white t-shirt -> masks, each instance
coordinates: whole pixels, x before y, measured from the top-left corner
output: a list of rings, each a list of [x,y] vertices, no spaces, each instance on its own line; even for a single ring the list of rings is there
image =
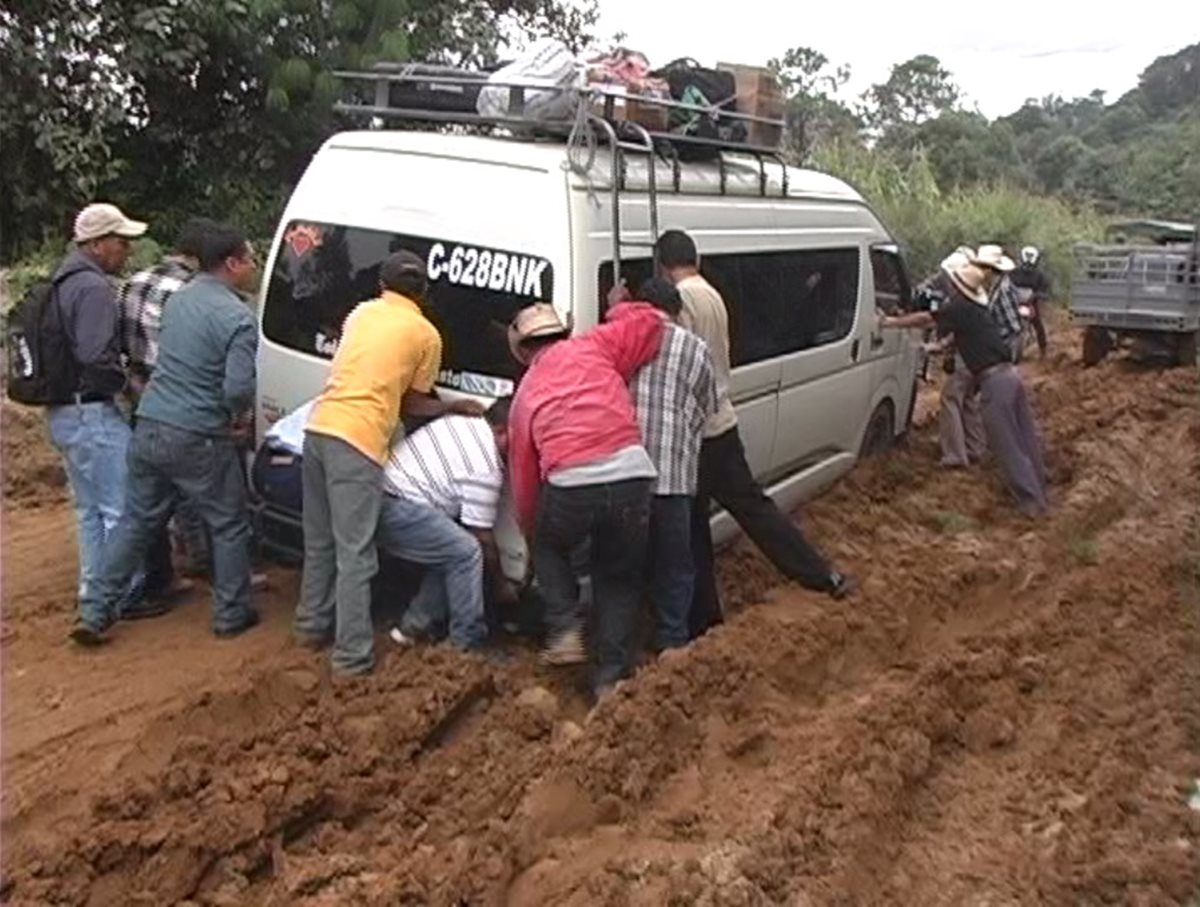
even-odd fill
[[[470,528],[491,529],[495,526],[503,479],[503,460],[496,445],[492,428],[483,417],[448,415],[433,421],[392,445],[384,470],[384,487],[388,494],[433,507]]]

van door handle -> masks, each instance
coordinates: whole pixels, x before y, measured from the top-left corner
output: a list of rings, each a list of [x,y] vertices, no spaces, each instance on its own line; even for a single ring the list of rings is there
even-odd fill
[[[872,334],[870,338],[870,345],[872,350],[876,350],[884,346],[886,341],[886,337],[882,334]]]
[[[860,340],[856,338],[852,341],[851,352],[851,356],[852,362],[858,362],[860,351]]]

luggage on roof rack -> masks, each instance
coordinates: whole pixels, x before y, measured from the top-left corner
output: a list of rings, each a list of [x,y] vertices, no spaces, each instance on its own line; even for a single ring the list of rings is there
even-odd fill
[[[766,160],[780,165],[779,197],[788,196],[788,167],[777,146],[757,145],[713,135],[696,135],[648,128],[639,121],[617,115],[618,111],[661,109],[660,121],[670,121],[671,113],[721,117],[721,122],[742,124],[745,135],[778,135],[784,126],[780,120],[677,101],[669,98],[632,93],[624,86],[585,83],[582,71],[578,83],[567,84],[560,78],[500,77],[465,71],[434,74],[382,66],[369,71],[338,71],[333,74],[344,84],[346,93],[333,107],[340,113],[366,118],[371,127],[380,128],[389,121],[418,125],[470,127],[492,135],[500,128],[519,138],[565,140],[571,148],[606,146],[610,149],[614,274],[619,274],[622,248],[653,246],[658,234],[658,183],[654,163],[646,168],[651,242],[622,241],[620,231],[621,193],[627,191],[625,154],[630,153],[660,158],[672,167],[671,191],[680,192],[682,163],[704,160],[719,168],[721,194],[726,194],[726,154],[747,157],[757,163],[759,197],[770,195]],[[415,85],[430,93],[452,89],[489,90],[488,113],[464,109],[466,105],[420,104],[421,97],[393,87]],[[572,163],[572,169],[587,179],[592,155],[586,168]],[[506,95],[506,103],[497,103],[496,92]],[[531,110],[526,98],[537,98]],[[564,103],[546,103],[559,98]]]

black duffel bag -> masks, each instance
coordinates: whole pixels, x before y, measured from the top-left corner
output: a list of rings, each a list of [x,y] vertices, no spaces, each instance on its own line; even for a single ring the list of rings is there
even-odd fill
[[[405,76],[411,80],[393,82],[389,85],[388,106],[395,108],[449,112],[475,113],[480,89],[486,84],[488,73],[466,70],[454,67],[421,63],[393,63],[383,62],[371,67],[376,72],[392,73]],[[422,80],[422,76],[450,78],[457,80],[452,83]]]
[[[668,64],[652,74],[668,83],[673,101],[711,109],[708,114],[691,110],[671,109],[668,121],[670,131],[686,137],[726,142],[744,142],[746,135],[744,124],[725,116],[720,116],[720,112],[736,112],[736,83],[733,74],[704,67],[691,58],[682,58]],[[686,160],[710,157],[717,153],[715,149],[680,147],[679,157]]]

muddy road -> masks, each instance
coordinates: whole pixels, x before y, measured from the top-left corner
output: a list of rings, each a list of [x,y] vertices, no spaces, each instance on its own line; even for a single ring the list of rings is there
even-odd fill
[[[1026,367],[1048,445],[1056,508],[1052,519],[1035,524],[1019,518],[988,471],[938,472],[935,431],[920,428],[907,448],[860,469],[804,512],[812,536],[861,579],[861,594],[838,604],[788,585],[745,545],[726,552],[719,567],[733,619],[682,654],[649,666],[590,714],[572,676],[539,668],[528,649],[503,668],[441,649],[389,651],[373,678],[333,683],[322,658],[290,647],[287,630],[298,578],[273,568],[262,628],[228,643],[209,636],[206,589],[164,619],[124,628],[112,647],[84,654],[67,647],[75,568],[70,509],[36,419],[6,409],[3,550],[3,900],[15,904],[416,904],[527,905],[1188,904],[1200,891],[1200,815],[1187,802],[1200,768],[1200,392],[1195,373],[1150,371],[1117,361],[1087,372],[1064,356]]]

